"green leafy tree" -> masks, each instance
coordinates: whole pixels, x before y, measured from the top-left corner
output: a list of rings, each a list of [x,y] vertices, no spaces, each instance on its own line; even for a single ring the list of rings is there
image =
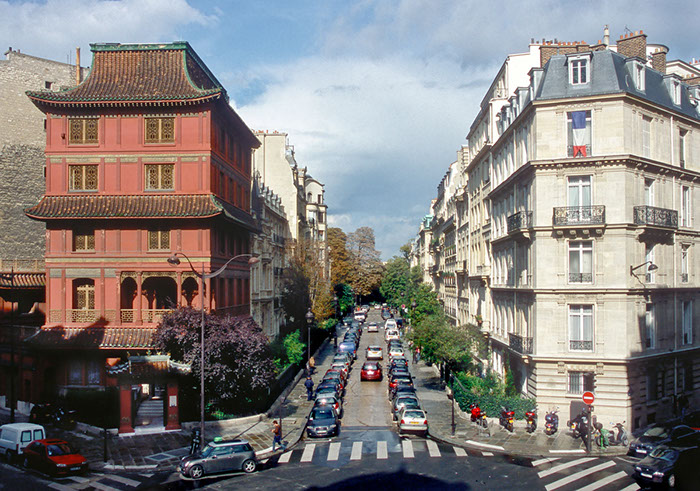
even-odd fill
[[[338,299],[338,306],[339,312],[341,316],[351,312],[354,304],[353,292],[349,284],[338,284],[335,288],[335,293]]]
[[[389,304],[394,307],[398,307],[408,301],[405,293],[410,293],[409,285],[410,281],[410,270],[408,262],[402,257],[395,256],[387,262],[385,272],[380,287],[380,292]]]
[[[347,243],[346,245],[352,267],[352,271],[350,282],[355,294],[361,296],[366,296],[371,294],[373,290],[379,288],[382,278],[384,270],[383,264],[380,258],[380,252],[376,250],[374,230],[370,227],[360,227],[354,232],[348,235]]]
[[[287,359],[292,364],[298,364],[303,360],[306,346],[300,339],[299,331],[294,331],[285,337],[283,342]]]

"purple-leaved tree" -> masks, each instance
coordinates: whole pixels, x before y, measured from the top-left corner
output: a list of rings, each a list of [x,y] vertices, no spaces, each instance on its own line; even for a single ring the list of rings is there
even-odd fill
[[[228,412],[247,412],[254,409],[252,405],[268,394],[267,390],[275,375],[275,367],[267,338],[261,329],[250,316],[228,317],[221,317],[205,314],[205,349],[204,372],[206,400],[215,403],[212,408]],[[190,388],[199,392],[200,370],[200,347],[201,311],[188,308],[179,308],[164,316],[154,335],[154,346],[158,351],[169,354],[173,360],[191,364],[192,370]]]

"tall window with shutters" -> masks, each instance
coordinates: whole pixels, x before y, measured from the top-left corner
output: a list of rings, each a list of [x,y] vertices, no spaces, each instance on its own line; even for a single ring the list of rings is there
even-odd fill
[[[152,251],[159,250],[170,250],[170,230],[148,230],[148,249]]]
[[[73,145],[86,144],[98,144],[98,119],[94,118],[71,118],[69,121],[69,144]]]
[[[95,235],[94,230],[76,229],[73,233],[73,251],[95,251]]]
[[[97,191],[98,187],[98,165],[69,165],[69,191]]]
[[[682,310],[681,314],[682,328],[683,344],[693,344],[693,328],[692,324],[693,310],[693,300],[682,301]]]
[[[158,190],[174,190],[174,164],[150,164],[145,166],[145,188],[147,191]]]

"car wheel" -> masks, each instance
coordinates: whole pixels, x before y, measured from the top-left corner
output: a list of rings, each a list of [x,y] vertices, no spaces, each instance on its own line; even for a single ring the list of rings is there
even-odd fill
[[[624,437],[621,440],[621,444],[626,447],[629,443],[628,438],[626,436],[622,436]]]
[[[674,474],[671,474],[668,478],[667,482],[669,488],[675,488],[676,484],[676,479]]]
[[[9,450],[5,452],[6,461],[10,464],[14,463],[15,459],[15,455],[13,451],[9,451]]]
[[[245,473],[251,473],[255,471],[257,466],[255,461],[251,459],[249,459],[243,462],[242,468]]]
[[[202,477],[204,475],[204,471],[202,466],[200,465],[196,465],[191,468],[190,473],[190,477],[194,479],[198,479]]]

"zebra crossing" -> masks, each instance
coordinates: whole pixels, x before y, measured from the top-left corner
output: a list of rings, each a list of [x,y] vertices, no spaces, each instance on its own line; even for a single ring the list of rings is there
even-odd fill
[[[89,477],[77,476],[70,476],[60,479],[59,481],[47,482],[47,487],[59,491],[71,491],[91,489],[102,491],[123,491],[136,489],[144,483],[152,474],[131,475],[128,477],[122,475],[112,474],[93,473]]]
[[[385,441],[369,442],[360,441],[332,442],[327,445],[323,443],[309,443],[282,453],[276,460],[276,464],[303,463],[333,463],[366,460],[386,460],[392,458],[412,459],[423,458],[431,459],[445,457],[465,458],[469,456],[493,456],[493,453],[476,450],[466,450],[461,447],[439,444],[432,440],[403,439],[398,443]]]
[[[614,460],[594,457],[584,457],[568,460],[556,457],[533,460],[532,464],[546,491],[567,491],[571,490],[584,491],[631,491],[640,489],[629,476]]]

